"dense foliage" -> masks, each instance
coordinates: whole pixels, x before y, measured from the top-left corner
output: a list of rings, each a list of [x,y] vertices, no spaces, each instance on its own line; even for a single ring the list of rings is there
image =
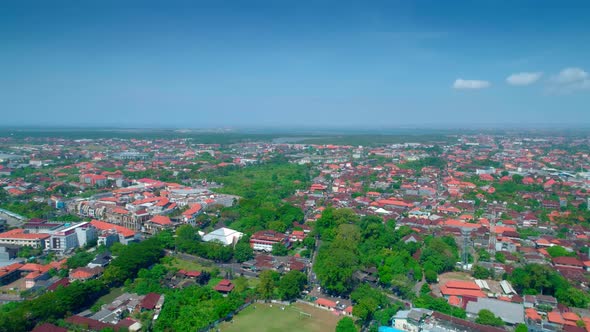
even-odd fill
[[[570,306],[585,308],[590,302],[588,294],[571,286],[568,281],[555,270],[548,266],[537,264],[528,264],[523,267],[515,268],[509,278],[515,288],[519,293],[528,294],[542,294],[555,296],[560,303]]]
[[[299,189],[305,188],[309,183],[309,171],[307,167],[290,163],[278,159],[270,162],[245,168],[233,167],[222,167],[203,175],[209,180],[225,184],[219,192],[241,196],[240,202],[236,206],[224,209],[221,214],[222,220],[230,227],[250,234],[263,229],[270,229],[283,232],[292,226],[294,221],[303,222],[303,213],[301,209],[281,201]]]
[[[187,253],[196,255],[219,262],[227,262],[231,260],[234,254],[234,250],[232,246],[226,246],[222,243],[213,241],[211,242],[202,242],[195,228],[190,225],[181,225],[176,232],[177,237],[175,242],[177,250]],[[245,258],[249,256],[249,254],[245,254],[240,258]],[[239,248],[243,251],[243,246]]]
[[[340,320],[339,320],[335,330],[337,332],[357,332],[358,330],[354,324],[354,321],[349,317],[345,317]]]
[[[153,329],[155,331],[193,331],[202,329],[208,326],[215,321],[226,317],[232,313],[244,303],[243,297],[236,292],[232,292],[226,298],[208,286],[192,286],[186,288],[177,290],[167,293],[165,302],[159,317]]]
[[[425,308],[436,311],[456,317],[464,319],[466,318],[466,312],[461,308],[453,306],[448,303],[446,299],[442,298],[436,298],[429,295],[422,295],[412,302],[415,307],[421,308]]]
[[[92,253],[84,251],[82,251],[75,254],[67,259],[66,264],[67,268],[72,269],[74,269],[80,267],[84,267],[94,259],[95,255]]]
[[[140,269],[150,266],[163,256],[162,244],[156,237],[139,243],[131,244],[121,251],[118,257],[112,261],[101,278],[82,283],[75,282],[66,287],[59,287],[56,291],[43,294],[35,299],[0,307],[0,332],[29,331],[39,322],[46,321],[52,321],[62,318],[67,315],[81,310],[93,304],[97,298],[107,293],[110,286],[123,284],[126,280],[134,278]]]

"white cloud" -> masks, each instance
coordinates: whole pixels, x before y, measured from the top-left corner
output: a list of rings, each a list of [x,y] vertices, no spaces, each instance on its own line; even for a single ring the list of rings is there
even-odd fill
[[[453,85],[453,88],[458,89],[480,89],[487,88],[491,86],[490,82],[482,80],[467,80],[459,78],[460,79],[456,79]]]
[[[551,89],[560,92],[573,92],[579,90],[583,90],[590,89],[590,76],[587,72],[580,68],[574,67],[570,67],[562,70],[555,76],[550,80],[553,85]]]
[[[511,85],[518,86],[524,86],[532,84],[539,80],[541,78],[542,74],[541,72],[522,72],[520,73],[516,73],[511,75],[506,78],[507,83]]]

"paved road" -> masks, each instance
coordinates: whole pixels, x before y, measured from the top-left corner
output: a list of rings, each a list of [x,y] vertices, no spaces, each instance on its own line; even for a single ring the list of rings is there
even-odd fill
[[[166,250],[166,254],[169,255],[178,257],[184,260],[196,262],[202,264],[213,265],[224,271],[231,271],[234,276],[243,275],[249,277],[257,277],[258,275],[257,273],[252,271],[243,269],[240,263],[217,263],[213,261],[196,256],[184,253],[177,252],[175,253],[170,250]]]

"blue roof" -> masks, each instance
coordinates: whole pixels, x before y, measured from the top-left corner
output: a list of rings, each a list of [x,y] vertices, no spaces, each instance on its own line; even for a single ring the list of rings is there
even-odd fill
[[[401,330],[391,327],[387,326],[381,326],[378,328],[378,332],[403,332],[405,331]]]

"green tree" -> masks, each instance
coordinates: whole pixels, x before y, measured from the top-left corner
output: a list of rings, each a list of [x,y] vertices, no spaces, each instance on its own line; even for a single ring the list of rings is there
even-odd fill
[[[274,298],[274,293],[279,276],[277,272],[270,270],[266,270],[261,272],[259,276],[260,281],[257,287],[257,292],[262,299],[266,300]]]
[[[496,252],[495,255],[495,260],[500,263],[504,263],[506,262],[506,258],[504,254],[501,252]]]
[[[242,276],[233,280],[233,284],[235,285],[235,291],[239,293],[243,293],[244,292],[249,288],[249,282],[247,278]]]
[[[515,332],[528,332],[528,329],[526,325],[522,323],[521,323],[516,326]]]
[[[41,255],[43,249],[39,248],[34,248],[30,246],[24,246],[19,249],[18,253],[18,257],[25,258],[29,259],[28,258]]]
[[[482,266],[477,265],[473,267],[473,277],[477,279],[486,279],[490,277],[490,271]]]
[[[67,259],[66,264],[69,270],[70,269],[74,269],[80,267],[84,267],[94,259],[95,255],[92,253],[84,251],[80,252],[79,252]]]
[[[305,286],[307,282],[307,278],[305,274],[299,271],[293,270],[285,274],[280,280],[278,286],[278,292],[281,300],[292,300],[298,297]]]
[[[423,283],[420,290],[420,295],[422,296],[427,295],[431,293],[431,289],[428,283]]]
[[[353,291],[350,297],[354,304],[353,309],[353,314],[364,322],[368,322],[372,319],[375,312],[379,309],[389,306],[390,302],[382,293],[366,284],[363,284]]]
[[[339,320],[335,329],[336,332],[357,332],[358,330],[355,325],[353,320],[349,317],[345,317],[340,320]]]
[[[235,258],[237,262],[241,263],[249,260],[253,258],[254,256],[254,252],[249,243],[249,240],[240,240],[236,245],[234,249],[234,258]]]
[[[475,322],[479,324],[493,326],[503,326],[504,324],[503,320],[501,318],[497,317],[490,311],[486,309],[481,309],[483,310],[480,310],[476,319]]]
[[[358,257],[354,252],[346,249],[335,247],[322,245],[318,253],[317,259],[314,268],[321,285],[328,291],[340,294],[345,294],[352,290],[354,286],[353,274],[357,270],[359,262]]]
[[[277,256],[287,256],[288,254],[288,248],[282,243],[274,243],[272,247],[272,255]]]
[[[424,272],[426,281],[429,283],[434,283],[438,282],[438,274],[433,270],[425,270]]]
[[[565,249],[564,247],[558,246],[553,246],[546,249],[550,256],[553,257],[573,256],[577,256],[576,255],[574,252],[570,252]]]
[[[580,290],[570,286],[571,287],[563,287],[556,290],[555,296],[559,302],[569,306],[580,308],[587,308],[590,301],[588,294]]]

